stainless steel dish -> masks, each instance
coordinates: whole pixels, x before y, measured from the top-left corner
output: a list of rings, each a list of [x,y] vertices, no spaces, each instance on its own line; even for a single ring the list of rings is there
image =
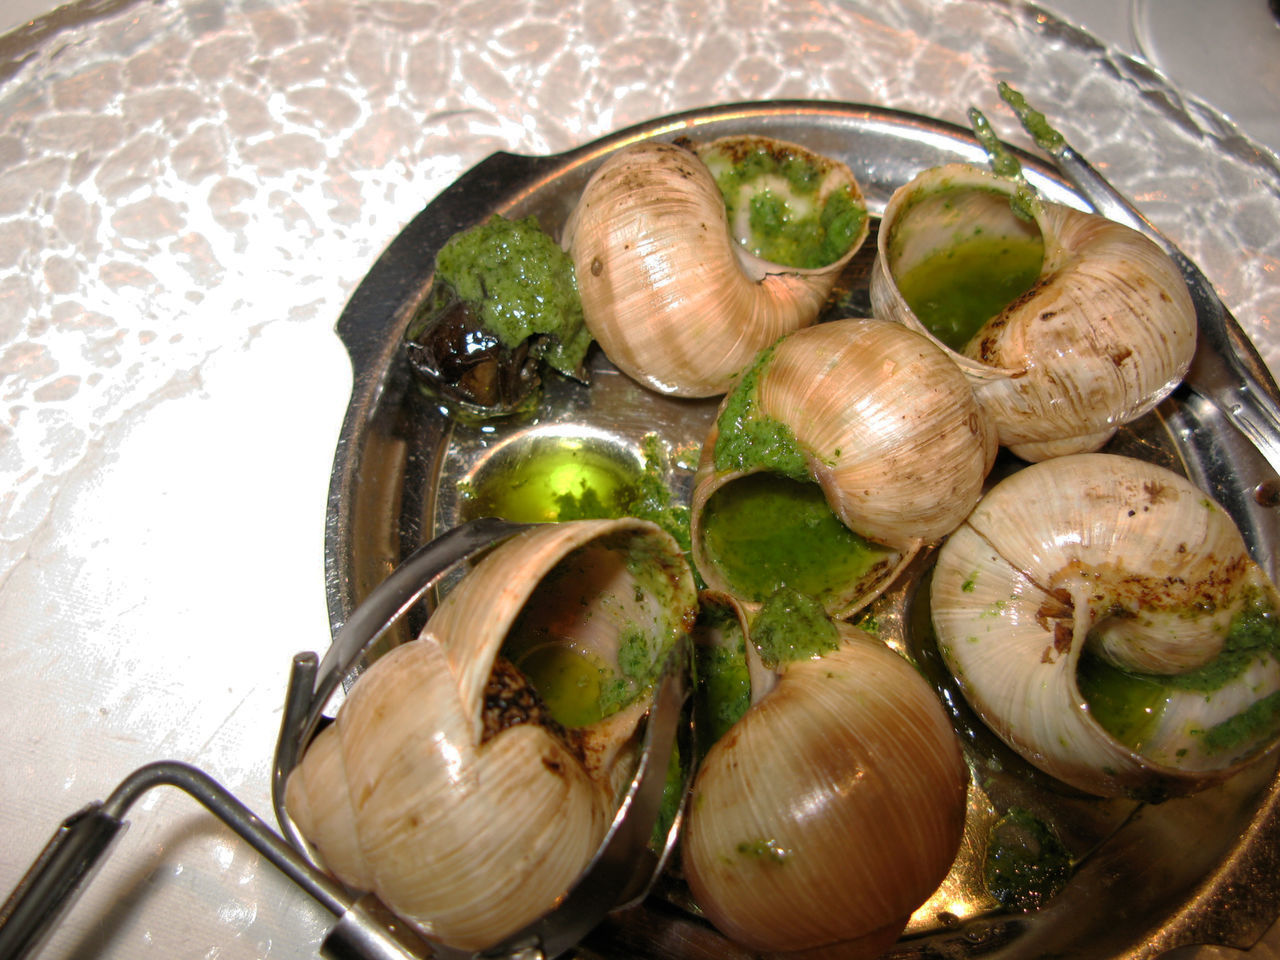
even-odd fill
[[[325,533],[329,614],[335,632],[376,585],[419,545],[471,516],[473,501],[458,494],[459,482],[476,488],[541,445],[587,450],[595,461],[637,471],[646,461],[646,438],[657,437],[662,478],[677,499],[684,496],[715,402],[662,399],[639,388],[597,355],[590,387],[553,379],[533,418],[478,427],[456,426],[413,383],[401,341],[406,323],[430,283],[434,253],[450,235],[493,214],[536,215],[547,230],[558,231],[590,173],[607,154],[636,139],[756,132],[793,140],[845,160],[859,178],[873,213],[878,215],[892,191],[924,167],[955,160],[985,162],[985,153],[967,130],[914,115],[851,104],[816,102],[777,102],[716,107],[651,121],[555,157],[493,155],[459,178],[406,227],[359,286],[337,325],[354,365],[354,390],[336,452]],[[919,664],[951,706],[974,772],[966,840],[953,871],[934,897],[916,913],[893,957],[1150,957],[1190,942],[1250,946],[1273,921],[1280,906],[1280,793],[1274,760],[1263,761],[1218,789],[1155,806],[1080,797],[1033,771],[998,743],[968,714],[930,648],[920,587],[929,564],[927,557],[871,611],[882,637]],[[1264,459],[1211,405],[1185,388],[1118,436],[1110,446],[1184,472],[1219,499],[1234,514],[1259,562],[1275,577],[1280,528],[1273,510],[1254,491],[1275,476]],[[981,861],[990,822],[1009,806],[1026,807],[1053,824],[1080,862],[1073,879],[1060,895],[1032,914],[999,910],[981,882]],[[697,917],[674,870],[643,905],[610,917],[580,947],[581,956],[642,957],[746,956]],[[847,272],[831,315],[865,315],[868,259],[860,256]],[[1020,154],[1029,180],[1049,199],[1089,207],[1046,163]]]

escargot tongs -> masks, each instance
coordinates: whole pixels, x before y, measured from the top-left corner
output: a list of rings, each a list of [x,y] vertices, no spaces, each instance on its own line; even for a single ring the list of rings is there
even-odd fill
[[[351,892],[319,869],[283,808],[283,782],[321,723],[329,702],[375,640],[411,608],[451,567],[528,526],[489,518],[467,522],[419,548],[374,589],[340,629],[322,662],[310,651],[294,656],[273,772],[273,798],[286,841],[212,777],[190,764],[174,761],[148,763],[125,778],[105,801],[93,802],[65,820],[0,909],[0,960],[17,960],[37,951],[127,826],[124,815],[143,793],[160,784],[177,787],[191,795],[338,919],[321,944],[319,955],[337,960],[410,960],[429,957],[463,960],[474,954],[427,942],[372,897]],[[495,960],[549,960],[571,949],[610,912],[632,905],[644,897],[670,854],[681,817],[678,813],[666,833],[655,836],[671,759],[678,745],[680,758],[693,756],[687,644],[678,644],[655,687],[637,769],[604,839],[586,870],[553,910],[483,956]],[[690,766],[684,763],[684,788],[688,785]]]

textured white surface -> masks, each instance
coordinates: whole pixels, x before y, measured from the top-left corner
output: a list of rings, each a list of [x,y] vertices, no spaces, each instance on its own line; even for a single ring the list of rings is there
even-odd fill
[[[981,106],[1010,140],[1027,145],[993,93],[998,78],[1017,85],[1206,269],[1274,368],[1280,358],[1280,171],[1233,129],[1086,37],[1015,5],[964,0],[861,2],[762,0],[631,0],[611,4],[178,0],[160,3],[98,1],[0,40],[0,672],[12,692],[0,705],[0,892],[10,889],[61,819],[154,758],[192,759],[264,815],[269,813],[269,767],[290,656],[327,645],[321,542],[328,475],[351,376],[331,327],[362,274],[411,216],[465,168],[497,149],[548,154],[664,112],[725,101],[790,97],[863,101],[961,121],[970,103]],[[179,793],[161,789],[133,810],[131,831],[43,954],[50,957],[312,957],[327,919],[270,867]]]

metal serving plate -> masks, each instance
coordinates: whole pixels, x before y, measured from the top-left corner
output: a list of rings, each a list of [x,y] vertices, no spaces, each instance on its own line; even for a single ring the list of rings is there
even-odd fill
[[[800,101],[730,105],[676,115],[628,129],[561,155],[540,158],[497,153],[464,174],[410,223],[379,259],[352,297],[337,326],[354,364],[354,390],[335,456],[326,529],[327,597],[335,632],[373,587],[418,545],[470,516],[472,500],[459,494],[459,482],[479,489],[501,464],[517,462],[541,444],[580,448],[588,458],[634,472],[646,463],[646,438],[657,437],[661,473],[677,502],[686,498],[698,452],[717,402],[662,398],[635,385],[595,352],[590,387],[551,376],[539,408],[529,419],[478,426],[455,425],[414,385],[401,341],[406,322],[430,285],[435,252],[454,233],[498,213],[510,217],[536,215],[546,230],[557,235],[589,175],[607,155],[638,139],[754,132],[795,141],[849,163],[877,219],[892,191],[926,167],[955,160],[985,163],[987,157],[968,130],[910,114],[851,104]],[[966,709],[931,649],[920,592],[931,558],[926,557],[870,611],[881,637],[918,664],[950,705],[973,772],[967,831],[960,856],[940,890],[914,916],[891,957],[1152,957],[1186,943],[1250,946],[1280,911],[1280,789],[1272,756],[1218,788],[1155,806],[1086,798],[1039,774],[998,743]],[[1220,500],[1235,517],[1259,561],[1275,579],[1280,529],[1272,509],[1258,503],[1253,490],[1274,475],[1252,447],[1208,405],[1181,390],[1154,412],[1121,432],[1108,449],[1147,458],[1185,473]],[[1080,864],[1066,890],[1032,913],[1002,911],[983,888],[981,862],[991,821],[1014,805],[1033,811],[1057,831]],[[675,869],[643,906],[613,916],[579,948],[582,957],[746,957],[696,915]],[[827,316],[869,315],[867,283],[874,237],[844,276]],[[1029,180],[1049,199],[1087,208],[1050,166],[1019,152]],[[996,470],[1017,469],[1007,459]]]

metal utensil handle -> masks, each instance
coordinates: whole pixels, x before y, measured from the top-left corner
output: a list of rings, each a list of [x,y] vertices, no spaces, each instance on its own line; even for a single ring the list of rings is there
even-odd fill
[[[30,955],[41,945],[61,917],[75,901],[127,824],[104,813],[101,803],[94,803],[65,819],[0,909],[0,960],[13,960]]]
[[[0,910],[0,960],[20,960],[36,951],[88,884],[127,825],[123,815],[144,792],[161,785],[177,787],[192,796],[329,911],[343,919],[359,907],[340,885],[317,869],[212,777],[188,763],[160,760],[137,769],[122,781],[105,801],[92,803],[64,821]],[[430,955],[426,950],[404,944],[404,931],[389,931],[378,925],[364,924],[369,931],[362,953],[348,956],[366,958],[410,958]]]
[[[1250,440],[1276,472],[1280,475],[1280,393],[1266,365],[1203,273],[1174,243],[1162,234],[1138,209],[1077,152],[1065,143],[1047,151],[1074,187],[1100,214],[1138,230],[1161,246],[1176,263],[1183,275],[1196,310],[1199,336],[1196,353],[1185,382],[1221,410],[1228,420]]]

